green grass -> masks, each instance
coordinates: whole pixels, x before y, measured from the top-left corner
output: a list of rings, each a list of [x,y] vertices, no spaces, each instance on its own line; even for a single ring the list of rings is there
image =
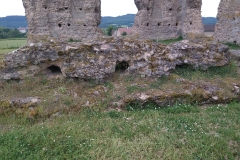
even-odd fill
[[[129,86],[127,86],[127,93],[141,92],[145,90],[144,88],[139,86],[133,85]]]
[[[154,42],[157,42],[165,44],[169,44],[177,42],[183,40],[183,37],[181,36],[175,39],[165,40],[154,40]]]
[[[120,112],[114,111],[106,111],[113,102],[117,102],[126,96],[152,90],[153,92],[157,90],[164,91],[172,90],[178,92],[184,90],[185,85],[181,85],[181,78],[192,80],[190,84],[193,83],[205,85],[202,81],[216,85],[223,86],[225,96],[232,95],[232,83],[239,83],[238,69],[237,65],[232,62],[228,65],[223,67],[211,67],[207,72],[187,65],[180,66],[168,76],[164,76],[158,79],[143,78],[139,75],[128,75],[116,74],[102,83],[92,80],[70,79],[54,79],[48,80],[46,76],[40,75],[31,78],[27,78],[20,82],[10,81],[0,81],[0,100],[36,96],[41,97],[42,102],[39,106],[35,108],[38,114],[34,119],[27,118],[24,108],[6,108],[6,112],[1,112],[4,108],[0,108],[0,159],[112,159],[175,159],[179,160],[192,159],[240,159],[240,103],[235,102],[227,105],[217,105],[203,106],[182,104],[176,103],[175,105],[162,108],[153,103],[149,102],[142,106],[138,104],[130,104],[126,106],[124,111]],[[95,104],[92,106],[88,106],[84,104]],[[52,118],[54,114],[59,116]]]
[[[176,70],[173,71],[173,73],[178,75],[184,78],[191,79],[195,77],[200,78],[215,78],[222,77],[220,78],[230,77],[234,77],[234,78],[238,77],[238,72],[237,70],[238,68],[235,62],[230,62],[228,65],[220,67],[211,67],[207,70],[205,71],[201,69],[196,69],[189,65],[184,65],[178,66],[177,65]]]
[[[71,38],[67,41],[70,42],[81,42],[81,40],[75,40]]]
[[[240,46],[234,43],[225,43],[225,45],[228,45],[230,49],[236,50],[240,50]]]
[[[21,47],[27,43],[27,39],[21,38],[23,39],[0,39],[0,61],[4,55],[5,54],[17,49]]]
[[[164,84],[168,82],[166,81],[170,81],[169,77],[165,75],[161,76],[163,77],[158,78],[158,80],[154,82],[149,86],[152,88],[159,88]]]
[[[112,159],[169,159],[173,160],[198,159],[240,159],[240,103],[233,103],[228,105],[216,105],[205,107],[199,107],[187,105],[177,104],[171,107],[157,109],[154,104],[149,104],[148,108],[143,108],[127,112],[118,112],[114,111],[106,112],[102,112],[92,109],[84,109],[80,114],[64,115],[52,119],[30,122],[25,119],[16,117],[12,115],[8,117],[4,116],[0,116],[0,155],[1,159],[84,159]]]

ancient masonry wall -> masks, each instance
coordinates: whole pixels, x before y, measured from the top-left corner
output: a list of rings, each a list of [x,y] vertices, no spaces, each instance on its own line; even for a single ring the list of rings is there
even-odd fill
[[[136,14],[135,21],[133,28],[136,33],[141,37],[145,38],[158,39],[164,39],[175,38],[179,37],[181,33],[180,30],[180,21],[181,21],[179,12],[181,11],[181,4],[179,4],[179,0],[135,0],[135,3],[138,9],[138,13]]]
[[[177,38],[181,35],[185,36],[188,33],[203,33],[203,26],[201,16],[201,12],[202,0],[135,0],[135,3],[138,9],[138,12],[136,16],[134,26],[133,25],[134,30],[139,36],[144,38],[159,39],[166,39]]]
[[[28,30],[29,28],[28,37],[28,41],[33,42],[43,40],[49,38],[55,38],[59,40],[70,40],[68,39],[80,40],[93,38],[99,36],[100,32],[99,26],[101,19],[101,0],[50,0],[22,0],[25,8],[28,24]]]
[[[97,38],[102,35],[98,26],[101,20],[101,0],[27,0],[23,0],[24,5],[29,26],[28,39],[29,42],[37,42],[54,38],[58,41],[66,41],[71,39],[76,40],[84,40]],[[150,39],[170,39],[177,38],[182,35],[185,39],[190,34],[203,34],[203,26],[201,16],[201,12],[202,0],[134,0],[138,10],[133,28],[135,34],[141,38]],[[230,42],[240,44],[240,0],[221,0],[218,16],[219,21],[216,26],[215,39],[221,42]]]
[[[201,11],[202,4],[202,0],[182,0],[182,15],[181,13],[182,23],[181,30],[183,37],[187,37],[187,34],[191,33],[198,34],[202,34],[204,33],[204,29],[202,20]]]
[[[218,22],[215,29],[215,36],[214,34],[215,39],[219,41],[220,42],[228,42],[235,43],[240,45],[240,0],[221,0],[218,11],[217,19],[218,17]]]

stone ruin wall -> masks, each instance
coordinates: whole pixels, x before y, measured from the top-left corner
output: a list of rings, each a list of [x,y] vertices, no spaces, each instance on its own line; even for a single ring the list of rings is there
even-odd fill
[[[138,12],[136,16],[134,25],[133,27],[135,32],[141,37],[153,39],[172,39],[177,38],[183,34],[184,38],[187,33],[203,33],[203,25],[201,17],[201,12],[202,0],[135,0],[135,3],[138,9]]]
[[[41,40],[45,40],[51,38],[55,38],[58,40],[66,41],[70,39],[77,40],[93,39],[102,35],[98,26],[101,20],[101,0],[27,0],[23,0],[24,5],[29,26],[28,41],[31,42],[37,42]],[[155,39],[170,39],[177,38],[182,35],[185,39],[189,33],[202,34],[204,30],[201,15],[202,0],[134,0],[138,9],[133,28],[136,36],[137,34],[140,38]],[[239,27],[240,25],[240,0],[221,0],[218,16],[219,21],[216,27],[215,39],[221,42],[233,42],[240,43]]]
[[[71,39],[77,40],[86,39],[99,36],[100,32],[99,26],[101,19],[101,1],[99,0],[38,0],[23,0],[23,4],[25,8],[29,31],[28,34],[28,41],[31,42],[43,40],[49,38],[47,37],[55,38],[60,41],[63,40],[65,41]]]
[[[179,16],[181,11],[181,5],[179,1],[180,0],[135,0],[135,3],[138,9],[138,13],[136,15],[134,24],[133,28],[134,30],[140,37],[154,39],[164,39],[175,38],[179,37],[181,33],[180,29],[181,17]]]
[[[181,30],[183,37],[186,37],[188,33],[203,34],[204,32],[204,26],[202,21],[201,10],[202,4],[202,0],[182,0],[182,13],[181,18],[182,20],[181,25],[182,23]]]
[[[215,39],[221,42],[226,42],[235,43],[240,45],[240,0],[221,0],[218,10],[218,16],[217,14],[218,22],[215,29],[215,36],[214,34]]]

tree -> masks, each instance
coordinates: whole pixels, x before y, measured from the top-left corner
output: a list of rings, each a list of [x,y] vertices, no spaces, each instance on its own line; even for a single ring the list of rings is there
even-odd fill
[[[106,29],[106,32],[108,36],[112,36],[112,31],[116,29],[114,26],[111,25],[107,27],[109,28]]]
[[[15,28],[15,29],[0,27],[0,39],[15,38],[26,38],[26,34],[25,33],[21,33],[18,29]]]
[[[124,36],[128,35],[127,34],[125,31],[120,35]]]

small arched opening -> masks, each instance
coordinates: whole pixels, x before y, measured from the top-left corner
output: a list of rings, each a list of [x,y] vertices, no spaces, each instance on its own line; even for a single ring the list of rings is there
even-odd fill
[[[118,61],[116,63],[115,72],[125,72],[129,67],[129,63],[125,61],[120,61],[122,62]]]
[[[62,74],[61,68],[55,65],[52,65],[48,67],[47,70],[49,73],[54,74]]]

